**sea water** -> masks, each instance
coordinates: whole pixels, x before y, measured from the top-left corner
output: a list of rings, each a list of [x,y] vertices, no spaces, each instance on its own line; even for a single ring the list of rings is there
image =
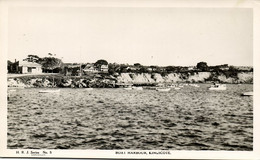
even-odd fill
[[[125,90],[120,88],[116,89],[96,89],[92,90],[80,89],[61,89],[60,93],[39,93],[39,88],[25,89],[18,90],[11,95],[8,101],[8,140],[7,144],[9,149],[102,149],[106,150],[121,149],[160,150],[234,150],[241,151],[253,149],[253,97],[242,97],[241,93],[253,90],[253,85],[248,84],[238,85],[227,85],[227,91],[209,91],[206,84],[201,84],[198,88],[190,86],[186,86],[180,90],[172,90],[168,92],[159,92],[155,90]]]

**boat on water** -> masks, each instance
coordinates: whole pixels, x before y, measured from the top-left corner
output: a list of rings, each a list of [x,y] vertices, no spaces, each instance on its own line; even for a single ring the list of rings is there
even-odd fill
[[[180,90],[182,88],[178,87],[174,87],[175,90]]]
[[[190,84],[190,86],[195,87],[201,87],[197,84]]]
[[[227,88],[225,84],[214,84],[210,86],[209,89],[210,90],[226,90]]]
[[[85,88],[86,91],[92,91],[94,89],[92,88]]]
[[[143,87],[132,87],[132,89],[137,90],[143,90]]]
[[[123,89],[125,90],[132,90],[132,87],[127,87],[125,88]]]
[[[60,93],[60,89],[50,90],[52,89],[47,89],[45,90],[40,90],[39,93]]]
[[[157,91],[162,92],[167,92],[171,90],[171,88],[156,88]]]
[[[8,90],[8,92],[16,92],[16,90],[15,89],[12,89]]]
[[[196,88],[201,87],[197,84],[194,84],[193,87],[198,87]]]
[[[253,91],[251,92],[246,92],[242,93],[242,96],[253,96]]]

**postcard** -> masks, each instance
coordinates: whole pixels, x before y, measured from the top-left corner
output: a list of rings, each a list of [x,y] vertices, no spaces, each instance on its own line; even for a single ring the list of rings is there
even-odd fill
[[[259,98],[260,93],[259,66],[260,52],[259,33],[260,2],[255,0],[241,1],[218,1],[190,0],[178,1],[140,0],[136,1],[126,0],[78,0],[72,1],[60,0],[48,1],[16,0],[12,1],[0,0],[1,82],[0,106],[1,118],[1,131],[0,156],[19,158],[91,158],[142,159],[260,159],[259,136]]]

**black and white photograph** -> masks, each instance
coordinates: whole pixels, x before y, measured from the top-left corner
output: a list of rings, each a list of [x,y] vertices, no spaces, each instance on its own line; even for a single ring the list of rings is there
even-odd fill
[[[256,141],[254,132],[256,115],[255,110],[256,99],[255,76],[256,66],[254,48],[254,9],[249,7],[171,7],[162,3],[163,7],[153,5],[156,1],[145,1],[149,5],[143,5],[144,1],[136,2],[123,1],[116,6],[102,0],[104,6],[96,5],[97,1],[78,1],[69,5],[63,5],[57,1],[53,2],[47,1],[38,1],[30,3],[11,3],[6,11],[6,24],[8,30],[4,32],[6,37],[4,56],[4,66],[0,72],[5,74],[2,79],[6,88],[4,96],[0,92],[6,103],[0,103],[5,116],[5,142],[1,142],[4,149],[10,151],[15,156],[54,156],[55,151],[101,151],[110,151],[113,157],[132,156],[162,156],[174,157],[174,151],[217,151],[254,153]],[[82,3],[91,5],[78,5]],[[86,153],[84,157],[90,158]],[[5,155],[2,149],[1,154]]]

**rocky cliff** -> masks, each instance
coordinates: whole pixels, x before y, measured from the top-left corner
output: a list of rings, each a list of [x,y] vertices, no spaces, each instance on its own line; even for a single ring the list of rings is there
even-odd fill
[[[95,75],[91,77],[86,76],[84,77],[69,77],[61,76],[53,78],[49,77],[26,77],[20,78],[8,78],[8,86],[11,87],[61,87],[84,88],[88,87],[105,88],[112,88],[117,86],[115,85],[124,83],[129,84],[129,83],[139,85],[148,85],[160,83],[205,83],[215,81],[223,83],[253,83],[253,72],[241,72],[231,76],[223,74],[218,74],[211,72],[195,72],[191,73],[174,73],[166,74],[162,75],[158,73],[124,73],[118,74],[114,76],[108,75]]]
[[[120,83],[175,83],[179,82],[184,83],[203,83],[212,81],[216,81],[224,83],[253,83],[253,72],[242,72],[237,74],[237,76],[229,77],[223,74],[216,75],[215,73],[209,72],[197,72],[192,73],[172,73],[164,75],[158,74],[160,73],[122,73],[117,77],[117,81]]]

